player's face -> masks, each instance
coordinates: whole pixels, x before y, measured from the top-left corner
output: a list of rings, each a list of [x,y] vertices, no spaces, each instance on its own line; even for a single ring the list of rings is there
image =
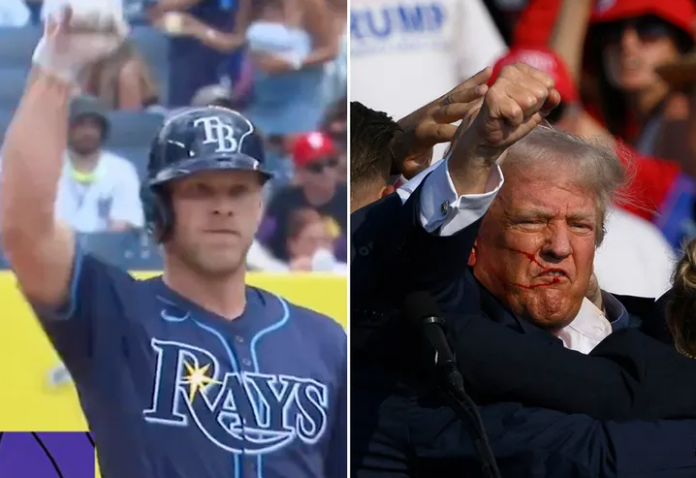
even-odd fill
[[[73,124],[70,129],[69,134],[69,146],[75,152],[81,155],[88,155],[92,154],[100,149],[102,144],[102,126],[97,119],[90,117],[84,117]]]
[[[218,171],[196,174],[172,183],[170,191],[175,218],[174,234],[165,246],[167,253],[176,255],[179,260],[197,271],[213,275],[228,275],[238,270],[245,262],[246,254],[258,229],[262,214],[262,185],[259,173],[251,171]]]
[[[506,173],[506,183],[483,220],[472,259],[475,275],[484,286],[518,315],[546,329],[552,330],[564,327],[576,317],[588,288],[592,272],[598,219],[593,191],[577,183],[576,171],[560,171],[542,164],[514,174]]]

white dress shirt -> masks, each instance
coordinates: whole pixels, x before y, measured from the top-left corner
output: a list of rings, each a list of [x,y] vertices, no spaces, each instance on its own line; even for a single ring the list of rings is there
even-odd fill
[[[421,192],[421,200],[420,215],[421,223],[428,232],[432,233],[439,229],[439,236],[451,236],[474,223],[485,214],[497,195],[504,182],[502,172],[498,165],[491,169],[484,193],[458,196],[448,170],[448,158],[434,164],[398,189],[397,193],[404,203],[423,180],[427,176]]]

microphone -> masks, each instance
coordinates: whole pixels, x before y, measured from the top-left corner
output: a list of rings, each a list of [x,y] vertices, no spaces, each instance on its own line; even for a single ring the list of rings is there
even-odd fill
[[[449,344],[446,334],[446,322],[441,316],[438,305],[432,296],[427,292],[420,291],[407,295],[404,302],[404,310],[407,318],[420,331],[427,342],[434,351],[434,365],[439,374],[444,386],[459,393],[465,393],[463,379],[457,367],[456,358]]]
[[[438,304],[430,293],[422,291],[417,291],[406,296],[404,302],[404,312],[408,320],[421,332],[423,337],[434,351],[434,365],[439,380],[439,384],[452,407],[462,421],[473,442],[482,463],[482,471],[487,478],[500,478],[500,472],[485,431],[477,406],[466,393],[463,378],[457,366],[456,357],[449,344],[446,334],[446,320],[442,317]]]

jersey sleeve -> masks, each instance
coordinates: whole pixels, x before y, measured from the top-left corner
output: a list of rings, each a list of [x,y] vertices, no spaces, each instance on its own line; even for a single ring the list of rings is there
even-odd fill
[[[49,339],[73,377],[86,373],[93,359],[99,354],[107,354],[120,331],[122,324],[123,310],[121,296],[130,294],[135,281],[128,273],[107,264],[93,256],[85,253],[78,246],[76,250],[68,298],[59,308],[49,307],[33,302],[31,305]]]

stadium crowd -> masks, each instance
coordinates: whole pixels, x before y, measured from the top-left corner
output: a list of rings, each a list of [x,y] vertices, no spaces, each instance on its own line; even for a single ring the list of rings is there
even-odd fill
[[[161,257],[145,230],[140,193],[150,141],[163,122],[186,108],[213,105],[235,109],[249,117],[264,137],[266,158],[276,175],[267,190],[267,208],[263,226],[248,256],[249,268],[268,272],[303,271],[345,273],[347,212],[345,4],[338,1],[310,0],[193,0],[181,1],[122,0],[124,14],[132,27],[129,40],[110,57],[82,73],[80,94],[71,103],[68,143],[55,214],[79,233],[85,248],[112,262],[132,270],[160,270]],[[43,21],[50,12],[61,6],[61,0],[9,0],[0,2],[0,142],[20,97],[31,68],[31,54],[43,32]]]
[[[693,383],[696,349],[693,309],[696,295],[695,163],[696,159],[696,1],[687,0],[534,0],[514,2],[490,0],[356,0],[351,3],[351,373],[352,421],[352,471],[357,477],[402,476],[629,477],[694,477],[693,449],[696,414]],[[444,316],[447,341],[434,336]],[[478,408],[461,399],[464,386]],[[461,373],[461,388],[451,367]],[[481,438],[481,422],[490,439]],[[414,291],[421,302],[408,301]]]

